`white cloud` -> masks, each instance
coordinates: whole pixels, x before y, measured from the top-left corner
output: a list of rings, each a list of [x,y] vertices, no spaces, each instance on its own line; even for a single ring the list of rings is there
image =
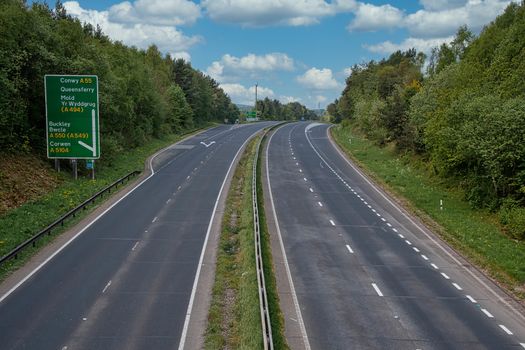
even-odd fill
[[[371,4],[361,3],[355,12],[355,17],[348,27],[348,30],[353,31],[374,31],[383,28],[394,28],[403,25],[404,12],[397,8],[387,4],[387,5],[376,6]]]
[[[405,51],[409,49],[414,48],[418,51],[426,53],[428,55],[432,48],[439,46],[443,43],[448,43],[452,41],[454,37],[450,36],[452,37],[429,39],[413,38],[411,37],[406,39],[400,43],[393,43],[390,41],[386,41],[378,44],[372,45],[364,45],[368,50],[375,53],[386,54],[390,54],[398,50]]]
[[[267,74],[268,72],[279,71],[290,71],[294,69],[294,60],[285,54],[281,53],[270,53],[265,55],[261,55],[249,54],[240,58],[227,54],[222,57],[220,61],[214,61],[206,70],[207,74],[216,80],[222,82],[231,81],[240,76],[248,76],[251,78],[258,78],[262,73]]]
[[[137,0],[132,3],[128,1],[121,2],[110,7],[108,12],[108,17],[111,22],[120,23],[145,23],[155,25],[177,26],[187,24],[192,24],[200,17],[201,13],[200,7],[192,1],[182,0]]]
[[[250,105],[253,105],[255,101],[255,86],[246,87],[240,84],[236,83],[225,83],[219,85],[223,90],[231,99],[235,103]],[[266,97],[273,98],[274,94],[273,90],[269,88],[258,86],[257,91],[258,95],[258,99],[262,99]]]
[[[343,73],[345,76],[346,77],[347,77],[351,75],[353,70],[352,67],[348,67],[343,69]]]
[[[214,20],[221,22],[235,23],[247,26],[256,26],[279,25],[301,26],[318,23],[321,18],[343,12],[348,12],[356,8],[356,0],[336,0],[331,2],[327,2],[323,0],[203,0],[200,5],[206,9],[207,14]]]
[[[290,96],[289,96],[282,95],[278,98],[281,103],[286,104],[293,102],[300,102],[301,100],[301,98]]]
[[[460,7],[464,6],[468,1],[469,0],[419,0],[420,4],[427,10],[433,11],[438,10],[443,10]]]
[[[186,61],[186,62],[190,62],[191,60],[191,55],[186,51],[180,51],[171,53],[170,54],[173,59],[182,59]]]
[[[454,35],[460,25],[467,25],[472,31],[476,33],[503,11],[512,0],[419,0],[424,8],[414,13],[408,14],[390,5],[377,6],[372,4],[360,3],[354,12],[355,17],[346,28],[350,31],[373,31],[381,29],[398,28],[405,28],[409,32],[411,37],[420,38],[441,38]]]
[[[475,32],[479,32],[483,26],[487,24],[503,11],[511,1],[505,0],[469,0],[464,6],[436,11],[421,10],[409,15],[405,18],[404,25],[408,29],[412,36],[433,38],[453,35],[461,25],[466,25]]]
[[[185,51],[202,40],[200,36],[187,36],[172,26],[155,25],[144,23],[132,23],[128,24],[112,22],[109,18],[109,12],[85,9],[81,7],[77,1],[69,1],[64,3],[67,13],[77,18],[82,22],[90,23],[95,26],[99,24],[104,33],[114,40],[121,41],[126,44],[135,46],[144,49],[153,44],[157,45],[160,51],[165,53]]]
[[[340,84],[337,82],[333,76],[331,69],[328,68],[318,69],[314,67],[305,72],[303,75],[297,77],[297,81],[304,86],[313,90],[327,90],[340,88]]]

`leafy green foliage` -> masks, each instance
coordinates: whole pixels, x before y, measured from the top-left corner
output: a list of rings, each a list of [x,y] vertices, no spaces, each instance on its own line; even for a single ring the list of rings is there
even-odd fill
[[[506,199],[515,200],[519,209],[505,210],[505,215],[512,236],[524,238],[520,232],[525,231],[520,210],[525,202],[525,79],[525,4],[511,3],[502,15],[485,28],[476,39],[465,26],[459,28],[453,41],[433,50],[428,64],[426,77],[421,76],[422,56],[413,50],[393,53],[388,59],[354,67],[341,96],[329,110],[336,119],[349,120],[354,126],[379,145],[393,144],[398,151],[411,152],[423,157],[431,171],[447,179],[451,184],[463,188],[466,199],[475,207],[485,207],[495,212]],[[511,225],[523,227],[510,229]]]
[[[303,105],[298,102],[292,102],[285,104],[283,104],[279,101],[275,99],[271,101],[267,96],[265,99],[257,101],[257,109],[261,114],[261,119],[268,120],[286,120],[290,121],[297,120],[310,120],[317,119],[317,115],[312,111],[308,109]]]
[[[0,148],[8,152],[38,152],[43,155],[45,147],[45,119],[43,78],[45,74],[93,74],[99,77],[102,155],[101,162],[110,162],[120,150],[138,147],[155,138],[204,124],[213,120],[221,121],[232,116],[237,117],[238,112],[228,97],[211,78],[192,68],[190,64],[182,60],[174,60],[169,56],[163,56],[154,45],[144,51],[112,41],[101,32],[100,27],[95,28],[89,24],[83,24],[68,15],[59,0],[54,11],[45,4],[33,3],[30,7],[20,0],[3,0],[0,5]]]

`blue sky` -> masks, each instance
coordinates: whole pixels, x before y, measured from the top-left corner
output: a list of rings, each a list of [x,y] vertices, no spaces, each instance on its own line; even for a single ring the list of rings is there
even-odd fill
[[[155,43],[162,52],[191,61],[193,66],[215,78],[235,103],[253,103],[254,83],[259,83],[259,96],[278,99],[283,102],[298,101],[310,108],[324,107],[339,96],[352,66],[373,59],[378,60],[398,49],[405,50],[412,47],[428,53],[432,47],[450,40],[459,26],[466,23],[476,34],[511,2],[507,0],[370,0],[366,2],[357,0],[206,0],[197,1],[183,0],[166,0],[92,1],[78,0],[63,2],[69,13],[83,21],[101,25],[105,33],[114,39],[143,49]]]

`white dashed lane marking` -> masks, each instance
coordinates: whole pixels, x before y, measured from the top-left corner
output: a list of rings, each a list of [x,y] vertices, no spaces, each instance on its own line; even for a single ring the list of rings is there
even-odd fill
[[[383,295],[383,294],[376,284],[374,283],[371,284],[374,289],[378,295],[382,297]]]
[[[513,331],[512,333],[505,325],[501,324],[498,326],[509,335],[513,335]]]

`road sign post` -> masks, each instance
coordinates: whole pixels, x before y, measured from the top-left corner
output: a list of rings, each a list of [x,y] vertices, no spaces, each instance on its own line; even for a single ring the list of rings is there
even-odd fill
[[[45,75],[44,79],[45,85],[46,115],[47,157],[57,159],[98,159],[100,155],[98,86],[98,77],[93,75]]]

